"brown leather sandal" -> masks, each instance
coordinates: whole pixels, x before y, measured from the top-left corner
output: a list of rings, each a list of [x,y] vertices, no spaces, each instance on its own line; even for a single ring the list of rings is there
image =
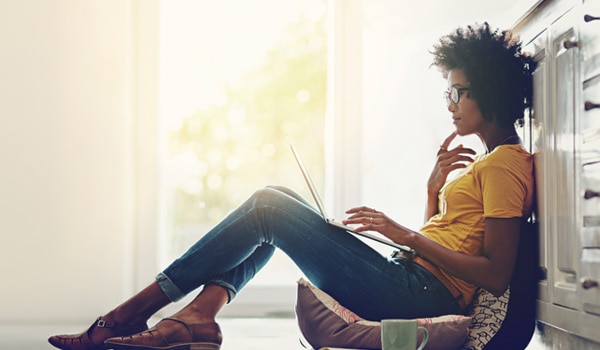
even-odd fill
[[[95,328],[105,328],[110,329],[113,333],[108,337],[123,336],[138,333],[148,329],[147,324],[135,326],[120,326],[113,322],[102,320],[102,317],[98,317],[98,319],[85,331],[79,334],[71,335],[59,335],[51,336],[48,340],[51,345],[60,349],[67,350],[100,350],[104,349],[104,339],[98,344],[93,342],[91,338],[91,334]]]
[[[219,325],[215,322],[191,325],[174,318],[164,318],[155,327],[135,335],[110,338],[105,341],[105,349],[123,350],[219,350],[222,342],[222,335]],[[165,322],[174,322],[173,326],[168,333],[156,327]]]

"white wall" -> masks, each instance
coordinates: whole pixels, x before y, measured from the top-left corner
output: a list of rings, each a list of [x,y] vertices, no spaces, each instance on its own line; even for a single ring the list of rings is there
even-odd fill
[[[153,215],[153,192],[144,190],[153,186],[155,168],[154,151],[144,146],[154,144],[153,123],[155,109],[151,97],[156,84],[144,63],[152,66],[152,56],[141,56],[153,44],[142,41],[143,23],[156,27],[152,14],[155,1],[91,0],[0,0],[0,266],[2,277],[0,305],[0,323],[33,322],[91,319],[107,310],[140,285],[151,280],[154,275],[137,273],[142,254],[137,254],[145,237],[139,233],[143,228],[150,242],[147,253],[152,255],[153,229],[152,219],[142,227],[141,220]]]
[[[368,205],[384,212],[405,226],[416,229],[422,225],[426,198],[426,182],[433,166],[439,145],[453,129],[450,116],[442,96],[447,84],[435,67],[431,68],[432,56],[429,52],[440,37],[448,34],[457,27],[488,21],[492,27],[508,28],[514,22],[514,13],[520,13],[535,0],[519,0],[511,3],[471,0],[444,2],[436,0],[383,0],[371,1],[349,0],[330,0],[330,31],[331,29],[328,104],[327,199],[335,217],[343,217],[344,210],[351,206]],[[454,140],[482,153],[482,145],[476,137],[471,136]],[[392,249],[365,241],[383,253]]]

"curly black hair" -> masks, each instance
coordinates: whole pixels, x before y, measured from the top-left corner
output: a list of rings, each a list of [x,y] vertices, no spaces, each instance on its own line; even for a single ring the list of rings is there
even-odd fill
[[[468,26],[464,28],[458,28],[452,33],[439,39],[432,51],[434,58],[432,65],[438,67],[445,77],[451,69],[459,69],[463,71],[469,82],[469,96],[477,102],[484,118],[488,120],[496,118],[499,124],[506,128],[514,126],[515,122],[523,118],[525,109],[531,105],[533,82],[532,74],[537,65],[534,59],[526,54],[522,53],[521,41],[510,31],[491,30],[489,25],[486,21],[483,25]]]

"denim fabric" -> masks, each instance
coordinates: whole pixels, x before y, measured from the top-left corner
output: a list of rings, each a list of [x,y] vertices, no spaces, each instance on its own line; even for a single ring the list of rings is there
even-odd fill
[[[458,305],[448,290],[428,271],[408,260],[385,257],[345,230],[327,224],[316,210],[291,190],[281,187],[267,187],[256,192],[161,273],[156,277],[162,288],[173,301],[205,284],[218,284],[228,291],[231,300],[269,260],[277,247],[291,258],[313,284],[328,293],[342,304],[367,319],[431,317],[446,314],[456,314],[460,312]]]

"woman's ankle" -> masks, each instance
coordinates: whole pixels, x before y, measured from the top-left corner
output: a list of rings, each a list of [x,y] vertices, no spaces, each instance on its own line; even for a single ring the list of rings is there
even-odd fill
[[[149,317],[144,316],[137,313],[128,312],[119,307],[117,307],[102,317],[103,320],[113,322],[119,326],[133,326],[137,325],[146,324]]]
[[[169,298],[164,293],[157,282],[155,281],[129,299],[118,306],[106,315],[114,318],[114,322],[125,325],[134,325],[146,323],[148,319],[158,311],[171,302]]]
[[[192,310],[189,308],[185,308],[172,315],[171,317],[190,324],[195,324],[214,323],[215,321],[215,316],[205,314],[204,312]]]

